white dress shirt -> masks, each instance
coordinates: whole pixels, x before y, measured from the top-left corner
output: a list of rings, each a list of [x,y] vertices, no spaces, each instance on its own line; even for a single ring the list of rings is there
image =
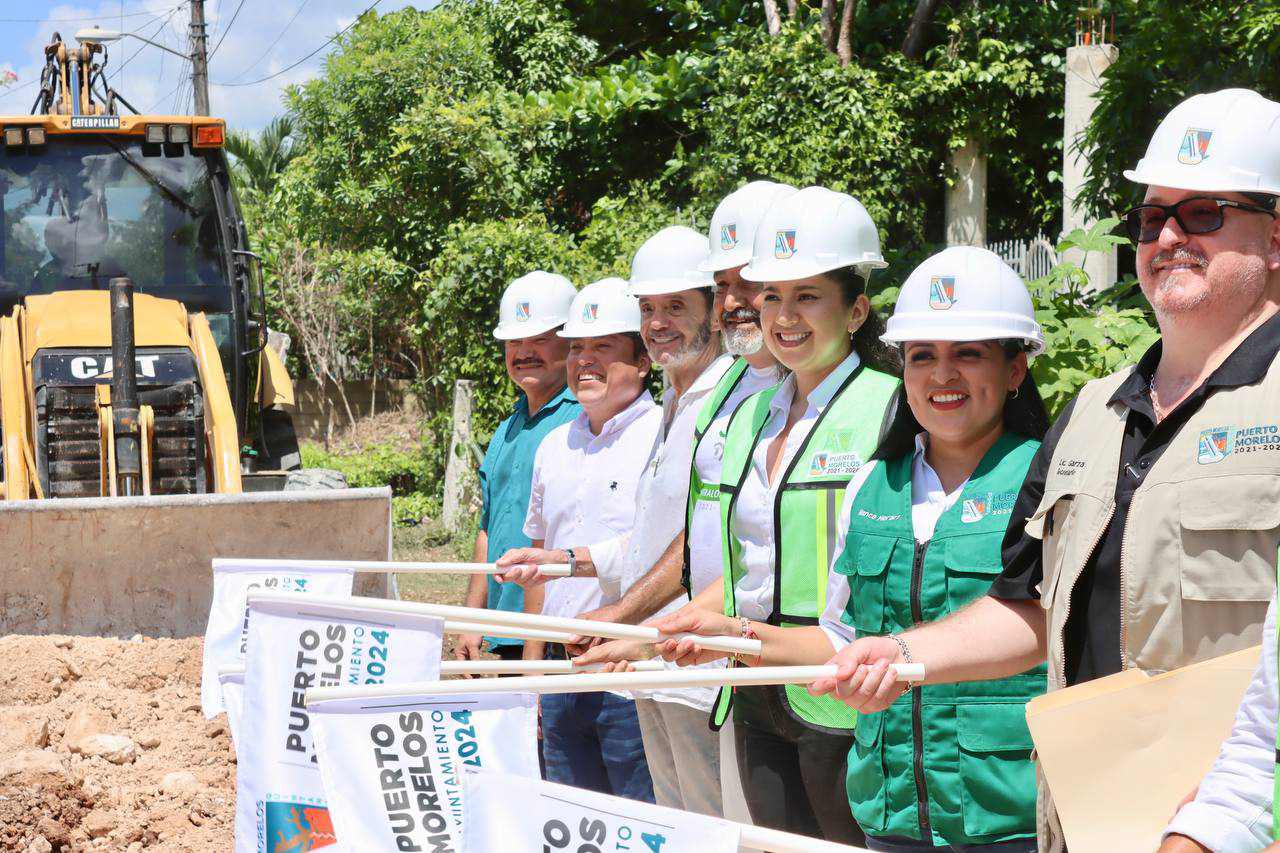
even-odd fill
[[[598,436],[591,433],[586,411],[546,435],[535,454],[530,501],[523,532],[533,540],[542,540],[548,549],[578,546],[625,535],[634,524],[637,488],[649,452],[662,428],[662,412],[646,390],[632,404],[605,423]],[[602,587],[596,578],[561,578],[547,582],[543,610],[546,615],[575,617],[602,604]]]
[[[775,557],[774,501],[788,466],[811,431],[816,420],[829,404],[844,381],[850,376],[860,363],[857,353],[852,351],[807,397],[807,408],[788,434],[777,469],[779,478],[770,485],[767,468],[767,456],[770,446],[785,426],[796,390],[795,375],[790,373],[783,381],[771,402],[767,420],[752,456],[749,469],[734,504],[734,512],[730,522],[732,534],[739,542],[743,574],[735,585],[738,614],[756,621],[766,621],[773,612]]]
[[[698,415],[708,396],[732,363],[732,357],[724,354],[706,368],[684,393],[677,396],[669,387],[663,398],[664,430],[655,436],[637,491],[635,525],[623,536],[590,545],[590,549],[606,602],[616,601],[651,569],[684,527],[684,509],[688,495],[690,467],[692,463],[693,437]],[[710,711],[716,692],[712,687],[632,691],[632,696],[679,703],[701,711]],[[682,595],[676,598],[654,616],[664,615],[677,609],[685,601]],[[667,669],[677,669],[675,663],[667,663]]]
[[[781,381],[783,371],[776,366],[760,370],[749,366],[733,392],[726,398],[717,415],[709,424],[693,462],[702,483],[714,485],[721,481],[722,461],[728,424],[735,410],[748,396],[776,385]],[[694,507],[690,528],[687,534],[692,587],[694,595],[723,577],[723,551],[719,503],[698,500]]]
[[[877,465],[884,464],[877,460],[860,468],[855,474],[847,487],[841,510],[837,541],[832,557],[832,564],[827,583],[826,606],[819,623],[831,642],[834,650],[838,651],[855,639],[854,628],[842,621],[850,594],[850,587],[846,576],[834,570],[835,562],[843,552],[849,527],[852,506],[859,491]],[[939,518],[955,505],[967,483],[967,479],[947,494],[936,473],[926,460],[927,434],[922,432],[916,438],[916,448],[912,461],[912,512],[913,534],[917,543],[931,540]]]
[[[1267,614],[1263,631],[1263,651],[1258,667],[1239,707],[1231,734],[1224,743],[1213,767],[1200,784],[1196,797],[1179,811],[1164,832],[1185,835],[1217,853],[1242,853],[1260,850],[1271,843],[1277,725],[1277,669],[1276,602],[1274,598]]]

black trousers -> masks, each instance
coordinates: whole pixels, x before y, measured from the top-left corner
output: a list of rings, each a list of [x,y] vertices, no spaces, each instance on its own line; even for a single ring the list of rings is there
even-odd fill
[[[864,834],[852,817],[846,793],[847,757],[853,742],[852,736],[832,735],[817,730],[792,717],[783,703],[782,689],[774,686],[738,688],[734,701],[734,722],[738,765],[747,804],[754,823],[761,826],[847,844],[864,845]]]

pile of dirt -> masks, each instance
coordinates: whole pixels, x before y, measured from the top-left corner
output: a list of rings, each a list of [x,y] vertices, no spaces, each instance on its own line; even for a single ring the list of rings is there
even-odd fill
[[[235,757],[224,717],[206,722],[199,709],[201,639],[126,639],[12,636],[0,638],[0,836],[0,849],[44,853],[52,851],[230,850],[233,843]]]
[[[420,449],[424,439],[425,419],[423,414],[414,407],[398,408],[359,418],[336,432],[329,447],[330,452],[345,455],[358,455],[373,447],[388,446],[398,451],[412,453]]]

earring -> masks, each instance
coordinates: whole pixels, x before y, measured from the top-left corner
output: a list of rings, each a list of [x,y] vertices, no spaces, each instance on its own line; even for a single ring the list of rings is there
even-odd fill
[[[1015,399],[1019,397],[1020,388],[1016,388],[1008,395],[1010,399]]]

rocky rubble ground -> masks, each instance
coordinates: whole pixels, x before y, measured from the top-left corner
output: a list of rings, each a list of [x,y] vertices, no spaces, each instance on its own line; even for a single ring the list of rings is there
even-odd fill
[[[0,849],[38,853],[57,851],[211,851],[232,849],[235,758],[224,716],[207,722],[199,710],[200,638],[174,640],[136,637],[130,640],[76,637],[7,636],[0,639]]]

